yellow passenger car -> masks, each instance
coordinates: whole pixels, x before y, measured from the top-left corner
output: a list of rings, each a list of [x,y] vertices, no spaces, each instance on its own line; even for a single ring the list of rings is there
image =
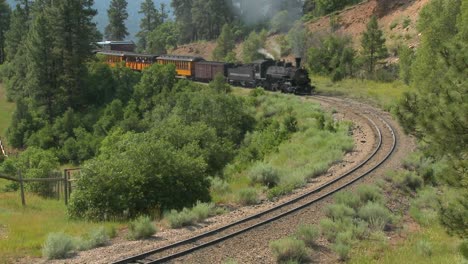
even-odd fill
[[[176,68],[177,75],[183,77],[187,78],[191,78],[194,76],[195,68],[195,62],[202,61],[203,61],[203,58],[197,57],[188,56],[170,55],[163,55],[158,57],[157,58],[157,63],[160,64],[164,65],[169,64],[173,64],[177,67]]]
[[[124,66],[137,71],[141,71],[155,63],[157,56],[149,54],[141,54],[129,52],[117,51],[98,51],[97,54],[103,56],[106,63],[112,67],[114,67],[118,64],[123,64]]]

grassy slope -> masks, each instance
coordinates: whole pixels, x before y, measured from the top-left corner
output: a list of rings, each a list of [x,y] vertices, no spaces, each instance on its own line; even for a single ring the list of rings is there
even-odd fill
[[[40,256],[40,249],[48,233],[63,231],[72,235],[81,235],[86,233],[100,225],[116,225],[111,223],[97,224],[69,220],[66,214],[66,208],[63,201],[50,200],[44,199],[34,195],[26,195],[27,208],[22,207],[19,193],[5,193],[1,192],[2,188],[10,182],[0,178],[0,263],[6,263],[11,262],[11,258],[27,256]],[[4,138],[14,110],[14,103],[7,102],[3,85],[0,82],[0,137]]]
[[[368,241],[360,245],[353,253],[350,263],[355,264],[391,264],[395,263],[422,264],[457,263],[463,263],[462,258],[458,251],[459,240],[448,235],[437,223],[431,226],[422,228],[420,232],[411,234],[408,238],[395,246],[391,247],[380,247],[373,241]],[[421,241],[428,241],[430,250],[425,253],[421,246]]]
[[[321,94],[330,95],[335,95],[348,97],[371,103],[385,110],[390,110],[395,103],[401,98],[404,92],[409,91],[411,88],[399,81],[388,83],[382,83],[368,80],[348,79],[338,82],[333,82],[327,77],[317,76],[313,76],[312,81],[317,87],[317,92]]]

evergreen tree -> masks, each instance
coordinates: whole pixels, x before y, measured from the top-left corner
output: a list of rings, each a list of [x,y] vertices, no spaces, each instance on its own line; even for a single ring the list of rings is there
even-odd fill
[[[225,24],[222,29],[222,30],[221,34],[217,40],[217,45],[213,52],[213,59],[216,60],[221,61],[225,60],[226,56],[235,48],[234,34],[232,30],[230,25],[226,24]]]
[[[128,18],[127,7],[127,0],[112,0],[109,7],[108,12],[109,23],[105,30],[105,36],[108,40],[112,40],[119,41],[124,40],[128,34],[127,28],[124,21]]]
[[[189,42],[195,39],[195,34],[196,30],[192,22],[192,10],[193,0],[172,0],[171,5],[174,11],[174,14],[176,18],[176,23],[180,30],[179,38],[180,42],[185,43]],[[207,15],[207,13],[204,14]]]
[[[25,40],[29,30],[30,19],[29,2],[24,0],[25,3],[17,4],[16,9],[12,12],[10,22],[10,28],[5,35],[5,56],[6,62],[3,70],[4,82],[7,92],[7,96],[9,100],[14,100],[26,97],[24,85],[26,81],[27,63],[25,56]]]
[[[179,33],[178,28],[174,22],[165,22],[159,26],[154,30],[147,35],[147,52],[154,54],[166,54],[168,48],[174,48],[177,46],[177,42]]]
[[[140,23],[140,31],[136,34],[139,39],[138,44],[140,50],[146,51],[147,47],[147,38],[148,34],[154,30],[160,23],[162,18],[155,6],[154,1],[152,0],[145,0],[141,5],[139,13],[144,15]]]
[[[6,0],[0,0],[0,65],[1,63],[2,65],[6,58],[5,51],[5,35],[8,29],[9,29],[10,21],[10,13],[11,11],[9,5],[4,1]]]
[[[373,73],[375,69],[375,65],[378,60],[387,56],[387,49],[385,45],[385,39],[382,30],[379,29],[377,21],[377,17],[373,16],[370,21],[367,25],[367,30],[363,34],[361,42],[362,50],[362,55],[366,64],[367,64],[369,73]]]
[[[449,193],[441,197],[441,221],[451,233],[457,234],[465,239],[468,235],[468,226],[466,221],[468,214],[468,182],[466,177],[468,140],[468,122],[467,118],[468,106],[467,102],[468,88],[467,76],[468,72],[468,2],[460,0],[433,0],[421,10],[418,28],[422,36],[420,46],[416,53],[411,72],[411,84],[415,89],[404,96],[399,105],[396,113],[406,132],[413,134],[424,142],[424,150],[428,156],[444,161],[445,165],[440,178],[444,182],[451,187]]]

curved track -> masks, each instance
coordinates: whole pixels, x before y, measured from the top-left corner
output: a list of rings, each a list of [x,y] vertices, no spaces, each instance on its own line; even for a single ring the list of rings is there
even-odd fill
[[[377,139],[377,143],[371,154],[362,162],[349,171],[343,174],[338,177],[323,184],[309,192],[272,208],[250,216],[240,220],[187,239],[115,262],[116,263],[164,263],[189,254],[204,248],[209,247],[236,236],[299,211],[328,197],[365,177],[383,164],[391,156],[395,149],[397,141],[395,133],[391,125],[382,117],[376,112],[370,110],[363,113],[355,113],[358,115],[366,118],[373,129]],[[319,96],[315,96],[311,99],[324,102],[329,104],[348,103],[342,100]]]

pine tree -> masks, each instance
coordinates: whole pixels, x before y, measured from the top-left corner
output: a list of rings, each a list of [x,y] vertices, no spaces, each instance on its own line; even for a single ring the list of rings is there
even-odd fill
[[[226,56],[235,48],[234,34],[230,25],[226,24],[225,24],[222,29],[222,30],[221,34],[217,40],[217,45],[213,52],[213,59],[216,60],[220,61],[225,60]]]
[[[180,42],[184,43],[189,42],[195,39],[196,31],[192,21],[192,12],[193,0],[172,0],[171,5],[174,11],[174,14],[176,18],[176,22],[180,30],[180,37],[179,35]]]
[[[5,35],[9,28],[10,22],[10,13],[11,11],[8,4],[4,0],[0,0],[0,65],[1,63],[2,65],[6,58],[5,51]]]
[[[141,20],[140,25],[140,31],[136,34],[139,39],[138,44],[140,51],[147,51],[147,38],[148,34],[154,30],[159,24],[161,20],[161,16],[156,8],[153,0],[145,0],[141,5],[139,13],[144,15]]]
[[[109,23],[105,30],[105,36],[108,40],[112,40],[119,41],[124,40],[128,34],[127,28],[124,21],[128,18],[127,5],[127,0],[112,0],[109,8],[107,11],[108,13]]]
[[[373,16],[370,21],[367,25],[367,30],[363,34],[361,42],[362,50],[362,55],[368,67],[368,72],[373,73],[375,69],[375,65],[378,60],[387,56],[387,49],[385,45],[385,39],[382,30],[379,29],[377,21],[377,17]]]

